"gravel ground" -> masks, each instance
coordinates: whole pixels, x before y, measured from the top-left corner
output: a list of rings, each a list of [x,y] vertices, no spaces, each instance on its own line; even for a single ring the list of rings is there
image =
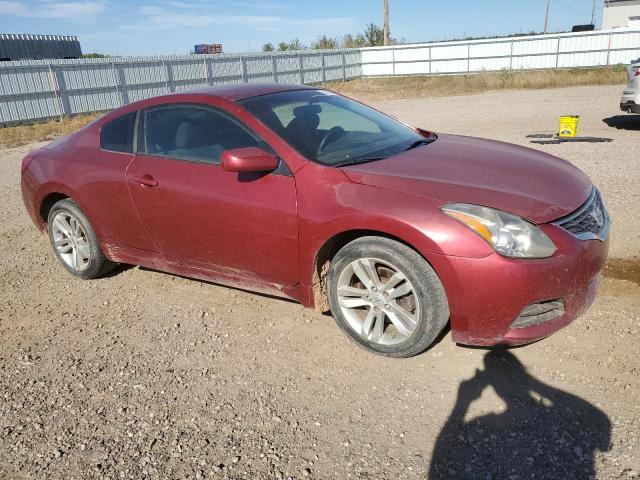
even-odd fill
[[[447,336],[425,354],[406,360],[383,359],[361,350],[344,338],[331,319],[290,302],[138,268],[122,268],[108,278],[86,282],[69,277],[56,263],[46,239],[38,234],[22,207],[19,189],[19,161],[36,144],[0,152],[0,479],[35,478],[440,478],[515,479],[534,478],[638,478],[640,469],[640,362],[636,340],[640,332],[640,228],[635,220],[640,209],[638,143],[640,116],[615,119],[626,130],[607,126],[602,119],[619,116],[617,104],[621,87],[583,87],[572,89],[507,92],[445,98],[380,102],[376,106],[406,121],[433,130],[483,136],[528,145],[527,134],[553,132],[559,114],[582,114],[581,134],[611,137],[612,144],[567,144],[535,147],[567,158],[589,174],[602,191],[614,219],[611,249],[612,260],[595,304],[584,317],[547,340],[507,352],[457,347]]]

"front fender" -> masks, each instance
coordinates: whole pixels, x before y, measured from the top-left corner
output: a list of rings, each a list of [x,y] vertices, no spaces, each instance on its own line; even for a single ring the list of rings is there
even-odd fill
[[[353,183],[346,178],[339,169],[325,168],[314,164],[312,168],[303,168],[296,176],[298,198],[301,274],[301,282],[312,286],[317,256],[323,246],[337,236],[350,231],[365,231],[376,232],[399,239],[413,248],[429,261],[429,257],[445,255],[478,258],[483,258],[493,253],[492,248],[483,240],[463,225],[441,212],[442,201],[377,187]],[[319,182],[327,188],[317,188]]]

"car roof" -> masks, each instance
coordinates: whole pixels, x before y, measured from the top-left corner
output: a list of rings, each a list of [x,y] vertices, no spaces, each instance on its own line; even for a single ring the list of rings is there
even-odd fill
[[[309,89],[313,89],[313,87],[297,84],[271,83],[258,83],[254,84],[245,83],[241,84],[233,84],[216,86],[193,90],[183,93],[187,94],[192,93],[204,94],[223,98],[230,101],[235,101],[257,96],[287,91]]]
[[[243,83],[241,84],[232,84],[208,87],[204,88],[171,93],[140,100],[130,103],[112,111],[103,117],[104,121],[99,123],[103,123],[112,119],[124,113],[139,109],[145,108],[158,102],[179,102],[185,97],[192,95],[202,95],[220,98],[232,102],[258,96],[288,91],[305,90],[313,90],[314,87],[299,84],[261,83],[251,84]]]

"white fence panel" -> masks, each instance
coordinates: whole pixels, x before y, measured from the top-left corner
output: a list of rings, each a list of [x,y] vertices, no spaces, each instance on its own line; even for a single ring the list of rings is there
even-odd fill
[[[366,76],[428,74],[443,74],[464,73],[510,69],[519,70],[532,69],[588,67],[628,63],[631,59],[640,57],[640,30],[636,28],[600,31],[544,35],[524,37],[520,36],[503,38],[492,40],[478,40],[367,48],[362,50],[362,74]]]

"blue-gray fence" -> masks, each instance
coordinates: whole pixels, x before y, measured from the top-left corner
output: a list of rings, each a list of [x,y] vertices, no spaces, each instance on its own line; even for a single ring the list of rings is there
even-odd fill
[[[131,102],[163,94],[201,88],[220,84],[266,82],[314,84],[324,82],[345,80],[361,76],[361,52],[357,50],[329,50],[325,51],[300,51],[288,53],[233,55],[203,55],[63,60],[36,60],[0,63],[0,125],[4,125],[76,114],[109,110]]]

